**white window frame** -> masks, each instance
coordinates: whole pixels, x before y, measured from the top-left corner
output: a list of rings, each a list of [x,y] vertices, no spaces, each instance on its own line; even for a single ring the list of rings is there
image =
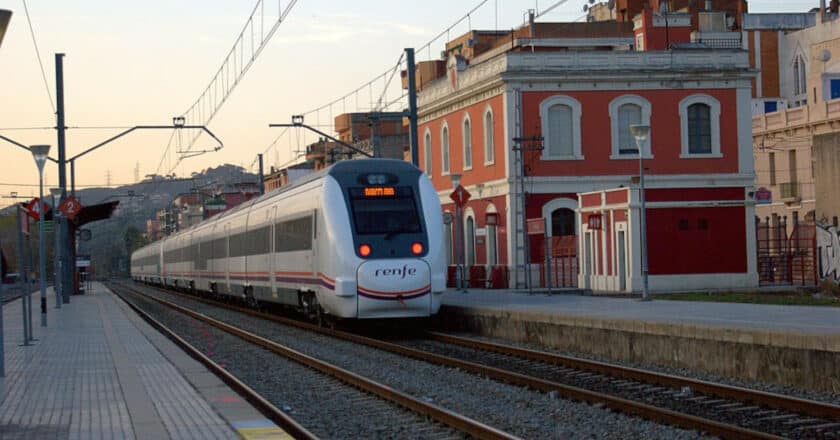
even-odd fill
[[[424,132],[423,141],[424,139],[424,162],[425,172],[428,176],[432,176],[432,166],[433,162],[432,157],[432,138],[430,130],[427,127]]]
[[[451,132],[450,131],[447,122],[444,122],[441,127],[440,133],[441,137],[441,142],[440,151],[442,160],[441,163],[441,175],[445,176],[450,174],[451,166],[451,145],[449,141]],[[443,151],[445,147],[447,151]]]
[[[558,95],[547,98],[540,103],[540,113],[542,134],[545,148],[542,151],[541,160],[583,160],[584,157],[581,151],[581,127],[582,107],[579,101],[571,97],[563,95]],[[550,155],[549,151],[550,139],[548,124],[549,120],[548,115],[549,110],[552,106],[560,104],[570,107],[572,111],[572,120],[573,130],[572,137],[573,155]]]
[[[641,107],[641,124],[650,126],[650,122],[652,110],[651,103],[643,97],[636,95],[623,95],[612,100],[609,105],[609,112],[611,123],[611,154],[610,159],[614,160],[631,159],[638,160],[640,155],[619,154],[619,110],[622,105],[629,104],[633,104]],[[643,158],[648,159],[653,159],[651,148],[652,144],[652,138],[650,135],[644,145]]]
[[[708,95],[702,94],[694,94],[683,99],[679,104],[679,112],[681,128],[681,151],[680,158],[684,159],[707,158],[722,158],[720,143],[720,104],[718,100]],[[707,104],[710,108],[711,142],[711,153],[695,154],[689,153],[688,108],[692,105],[698,103]]]
[[[462,133],[462,168],[464,171],[473,169],[473,161],[474,157],[473,152],[473,144],[472,127],[473,127],[469,113],[465,113],[461,123]],[[469,124],[469,165],[467,165],[467,130],[465,129],[467,124]]]
[[[495,164],[495,117],[491,108],[488,104],[483,114],[483,127],[484,149],[484,166]],[[491,125],[488,132],[487,121],[487,116],[490,116]],[[491,160],[487,160],[489,156]],[[489,138],[487,137],[489,132]]]

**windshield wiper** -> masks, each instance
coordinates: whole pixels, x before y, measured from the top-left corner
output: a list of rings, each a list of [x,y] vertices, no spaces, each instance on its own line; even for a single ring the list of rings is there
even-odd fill
[[[391,239],[396,236],[400,234],[400,232],[394,231],[390,231],[392,232],[385,233],[384,238],[386,241]]]

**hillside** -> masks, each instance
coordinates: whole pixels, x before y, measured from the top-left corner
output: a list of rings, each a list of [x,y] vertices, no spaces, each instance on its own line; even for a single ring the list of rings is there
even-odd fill
[[[180,194],[192,192],[196,188],[210,188],[215,186],[243,182],[257,182],[257,176],[247,172],[239,166],[227,164],[196,173],[190,178],[167,178],[160,176],[147,176],[147,179],[135,184],[112,188],[88,188],[76,191],[76,196],[82,204],[87,206],[117,200],[121,202],[111,219],[87,224],[82,228],[92,230],[92,239],[87,242],[79,242],[78,254],[90,254],[99,274],[114,274],[127,271],[128,250],[138,242],[146,229],[146,220],[154,218],[156,212],[167,206]],[[10,271],[17,271],[16,236],[14,214],[14,205],[0,211],[0,245],[9,261]],[[37,228],[33,223],[32,247],[37,253]],[[55,239],[49,234],[48,248],[52,248]]]

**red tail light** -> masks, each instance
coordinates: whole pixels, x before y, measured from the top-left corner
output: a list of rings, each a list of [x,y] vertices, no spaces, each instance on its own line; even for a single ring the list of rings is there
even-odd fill
[[[416,242],[412,244],[411,249],[412,253],[416,255],[421,255],[424,249],[423,244],[419,242]]]
[[[372,250],[369,244],[363,244],[361,245],[360,245],[358,250],[360,256],[365,257],[369,256]]]

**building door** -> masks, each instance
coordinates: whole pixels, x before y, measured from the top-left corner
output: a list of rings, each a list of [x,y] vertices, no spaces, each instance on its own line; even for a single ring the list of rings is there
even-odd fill
[[[497,234],[497,229],[496,225],[486,225],[487,243],[487,264],[491,266],[498,264]]]
[[[576,230],[576,215],[574,210],[566,208],[552,210],[550,220],[550,230],[551,234],[549,246],[549,251],[551,256],[550,265],[551,283],[553,287],[568,288],[577,287],[578,279],[578,261],[577,257],[578,245]]]
[[[626,258],[625,231],[618,231],[618,236],[617,240],[618,248],[618,265],[619,287],[620,291],[626,291]]]

